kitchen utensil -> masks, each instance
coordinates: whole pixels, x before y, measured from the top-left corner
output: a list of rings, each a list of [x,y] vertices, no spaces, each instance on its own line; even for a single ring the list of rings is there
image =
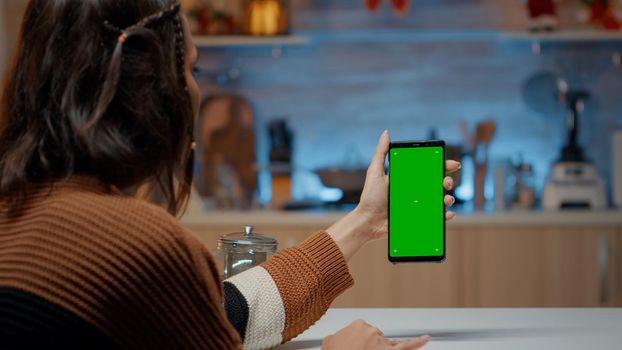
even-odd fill
[[[207,97],[201,104],[199,120],[200,130],[198,153],[201,160],[202,194],[213,199],[219,208],[249,209],[252,205],[254,193],[257,188],[257,168],[255,154],[255,146],[254,116],[250,102],[243,97],[236,95],[225,94]]]
[[[476,129],[474,139],[474,163],[475,167],[474,188],[474,204],[476,209],[483,209],[485,205],[485,189],[486,177],[488,169],[488,150],[496,129],[496,124],[492,119],[476,124]]]
[[[447,159],[456,160],[462,162],[462,146],[455,144],[453,145],[446,145],[446,155]],[[455,189],[459,187],[462,183],[462,171],[458,171],[453,173],[449,174],[452,178],[454,182],[454,188],[447,193],[455,196]],[[456,203],[460,203],[462,202],[460,198],[456,198]]]
[[[512,201],[514,193],[513,184],[515,180],[515,169],[510,159],[503,159],[497,161],[494,167],[494,198],[495,210],[500,211],[509,209],[509,205]]]
[[[265,261],[276,252],[278,243],[277,240],[271,237],[259,234],[253,232],[253,226],[246,225],[243,232],[238,232],[222,235],[218,242],[218,251],[222,254],[223,276],[225,279],[258,265]]]
[[[516,166],[516,180],[514,194],[515,196],[512,204],[513,208],[533,209],[535,202],[535,178],[533,168],[531,164],[521,163]]]
[[[339,205],[344,204],[358,204],[364,186],[367,170],[367,165],[363,159],[356,145],[351,144],[346,146],[344,153],[343,159],[340,164],[336,166],[318,169],[314,172],[319,176],[323,186],[337,188],[344,192],[342,198],[335,203]]]
[[[462,162],[463,146],[459,144],[447,144],[445,148],[446,155],[446,159]],[[464,203],[463,199],[455,195],[455,190],[461,185],[462,181],[462,171],[457,171],[447,175],[452,178],[454,185],[452,189],[447,191],[447,194],[454,196],[456,205],[460,205]],[[427,138],[429,140],[437,140],[441,139],[438,134],[437,130],[435,128],[431,128],[428,133]],[[466,125],[464,122],[460,122],[465,125],[464,126],[466,129]],[[466,139],[471,137],[467,135]]]
[[[460,132],[463,139],[464,145],[464,149],[465,153],[470,154],[474,152],[475,145],[475,141],[474,136],[471,135],[467,124],[465,120],[460,120],[459,123]]]
[[[316,170],[315,172],[320,178],[324,186],[338,188],[343,191],[343,196],[339,203],[342,204],[355,204],[359,202],[364,185],[366,176],[367,168],[342,168],[334,167],[332,168],[325,168]]]
[[[475,166],[474,189],[474,203],[475,209],[482,210],[485,206],[485,182],[487,170],[488,169],[487,164],[483,163],[476,163]]]

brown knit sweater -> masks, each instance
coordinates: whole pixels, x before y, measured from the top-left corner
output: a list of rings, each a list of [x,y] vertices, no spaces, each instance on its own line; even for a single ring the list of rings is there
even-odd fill
[[[225,293],[213,260],[207,249],[174,218],[158,207],[124,195],[92,178],[75,177],[70,180],[33,186],[20,212],[11,212],[0,204],[0,288],[27,293],[50,302],[76,316],[107,336],[119,347],[130,349],[227,349],[240,348],[244,339],[244,348],[267,348],[295,337],[321,317],[334,299],[353,283],[342,253],[327,233],[319,232],[298,246],[284,250],[262,265],[240,274],[225,283]]]

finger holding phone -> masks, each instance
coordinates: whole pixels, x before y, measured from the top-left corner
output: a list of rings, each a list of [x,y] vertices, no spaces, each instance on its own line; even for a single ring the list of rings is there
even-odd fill
[[[357,207],[343,218],[327,229],[327,231],[341,249],[348,260],[367,242],[388,237],[389,230],[389,177],[385,172],[385,162],[391,143],[389,134],[386,130],[381,136],[368,169],[365,183],[360,202]],[[458,161],[448,160],[443,165],[447,174],[460,170],[461,165]],[[454,205],[455,199],[449,195],[444,195],[439,191],[440,198],[446,209]],[[447,176],[438,180],[442,183],[442,188],[447,191],[453,189],[453,180]],[[448,211],[443,214],[446,221],[455,218],[455,213]]]

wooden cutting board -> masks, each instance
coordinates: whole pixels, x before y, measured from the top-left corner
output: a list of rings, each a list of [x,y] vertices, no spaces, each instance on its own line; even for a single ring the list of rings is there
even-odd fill
[[[256,149],[255,143],[254,118],[251,103],[240,95],[224,94],[207,97],[201,104],[198,129],[200,133],[198,142],[199,155],[201,162],[201,190],[203,195],[215,198],[218,207],[245,209],[251,206],[257,185]]]

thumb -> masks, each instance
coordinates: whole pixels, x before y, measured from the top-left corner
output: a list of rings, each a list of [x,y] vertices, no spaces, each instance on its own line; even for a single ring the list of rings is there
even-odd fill
[[[384,167],[386,155],[389,149],[390,143],[390,138],[389,134],[386,129],[381,135],[379,140],[368,170],[368,175],[380,176],[384,176]]]

